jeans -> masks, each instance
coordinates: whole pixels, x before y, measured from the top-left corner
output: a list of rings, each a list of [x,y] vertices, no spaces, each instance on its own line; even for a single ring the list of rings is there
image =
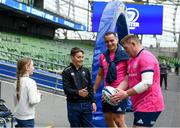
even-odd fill
[[[167,74],[161,74],[160,77],[160,84],[162,88],[162,85],[164,79],[165,89],[167,89]]]
[[[34,124],[34,119],[25,120],[21,120],[17,119],[16,118],[17,124],[15,127],[20,127],[33,128],[35,123]]]
[[[92,104],[90,102],[80,103],[75,103],[67,102],[68,118],[71,127],[93,127],[92,120]]]

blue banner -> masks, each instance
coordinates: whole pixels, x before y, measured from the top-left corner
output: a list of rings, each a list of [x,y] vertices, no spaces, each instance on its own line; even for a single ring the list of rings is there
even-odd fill
[[[163,6],[159,5],[151,5],[133,4],[126,4],[129,24],[130,33],[137,34],[157,34],[161,35],[162,33],[163,25]],[[93,11],[92,26],[92,30],[93,32],[97,32],[98,30],[99,22],[102,15],[103,10],[105,7],[107,3],[105,2],[93,2]]]
[[[55,16],[49,13],[42,11],[26,5],[22,3],[16,2],[18,1],[10,0],[0,0],[0,4],[2,4],[8,7],[24,12],[32,15],[37,16],[42,18],[53,22],[67,27],[71,28],[75,30],[86,31],[88,30],[87,26],[75,23],[71,21],[66,20],[60,17]]]
[[[120,1],[116,0],[118,1],[113,1],[108,3],[103,10],[102,16],[100,21],[98,30],[96,42],[94,50],[93,62],[92,69],[92,82],[94,85],[99,66],[99,58],[100,54],[105,52],[106,50],[106,46],[104,40],[104,34],[109,31],[113,32],[117,32],[119,40],[120,40],[126,35],[130,32],[129,31],[127,23],[126,8],[124,4]],[[96,127],[106,127],[106,123],[105,123],[103,114],[102,109],[101,101],[102,91],[103,86],[104,88],[104,83],[102,82],[96,93],[96,100],[97,108],[97,112],[93,114],[93,122]]]

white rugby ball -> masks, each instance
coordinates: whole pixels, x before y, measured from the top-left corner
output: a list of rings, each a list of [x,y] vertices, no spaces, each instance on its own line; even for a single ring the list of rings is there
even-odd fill
[[[112,95],[118,92],[116,89],[110,86],[105,86],[102,91],[102,95],[103,95],[105,101],[111,105],[116,106],[118,105],[118,103],[114,103],[110,100],[111,96]]]

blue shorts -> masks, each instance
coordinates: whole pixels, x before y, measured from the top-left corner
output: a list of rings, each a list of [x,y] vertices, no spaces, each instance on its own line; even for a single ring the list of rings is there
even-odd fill
[[[134,112],[134,123],[133,124],[137,126],[149,127],[153,127],[153,126],[155,123],[161,112]]]
[[[113,106],[104,101],[102,103],[102,111],[105,112],[110,112],[114,113],[125,114],[127,105],[127,99],[124,99],[124,100],[120,102],[117,106]]]

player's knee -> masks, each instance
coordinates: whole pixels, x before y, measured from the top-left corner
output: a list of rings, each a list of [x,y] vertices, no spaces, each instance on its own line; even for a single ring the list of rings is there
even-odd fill
[[[124,121],[115,121],[115,122],[118,127],[122,127],[122,128],[126,127],[126,125]]]
[[[114,120],[117,126],[120,127],[125,127],[126,126],[124,117],[120,117],[122,118],[115,118]]]

